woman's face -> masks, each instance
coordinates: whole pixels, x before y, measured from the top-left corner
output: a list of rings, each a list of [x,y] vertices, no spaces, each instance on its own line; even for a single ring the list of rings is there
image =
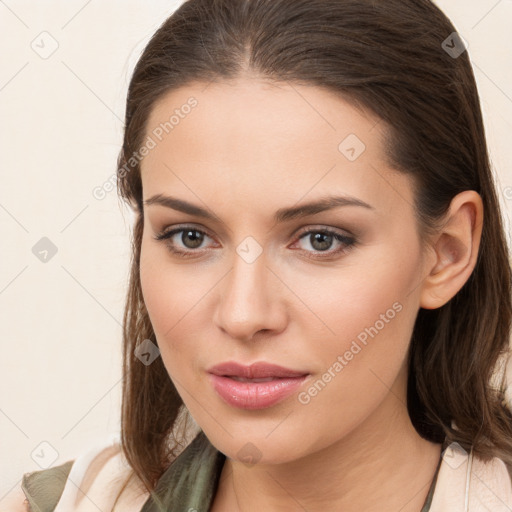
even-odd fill
[[[322,88],[285,84],[274,85],[250,78],[229,82],[190,85],[167,94],[154,108],[148,123],[142,168],[144,223],[140,268],[143,295],[165,366],[190,413],[216,447],[231,458],[272,463],[290,461],[354,437],[355,432],[381,432],[405,411],[406,357],[414,322],[419,308],[422,278],[425,265],[414,215],[412,181],[388,166],[383,147],[383,123]],[[266,382],[242,382],[226,369],[215,378],[210,372],[213,366],[231,361],[247,367],[256,362],[276,364],[306,377],[286,378],[270,373]],[[299,208],[317,202],[324,206]],[[169,237],[156,240],[160,233]]]

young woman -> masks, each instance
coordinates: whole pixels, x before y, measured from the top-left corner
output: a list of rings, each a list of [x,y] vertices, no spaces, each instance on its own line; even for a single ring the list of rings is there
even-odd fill
[[[391,511],[414,512],[511,510],[512,420],[505,385],[511,321],[511,269],[486,144],[477,90],[465,43],[442,12],[430,0],[188,0],[159,28],[140,58],[129,86],[124,140],[118,167],[119,192],[135,211],[132,270],[124,320],[124,377],[121,442],[52,469],[25,475],[22,486],[27,503],[18,510],[213,511]]]

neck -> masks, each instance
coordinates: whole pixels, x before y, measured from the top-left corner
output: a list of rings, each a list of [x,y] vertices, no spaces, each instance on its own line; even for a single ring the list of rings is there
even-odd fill
[[[299,511],[342,510],[346,512],[380,512],[384,510],[399,510],[403,512],[420,512],[427,495],[440,458],[441,445],[432,443],[421,438],[411,423],[404,400],[391,391],[377,410],[347,436],[327,448],[288,463],[280,464],[247,466],[235,460],[227,458],[223,468],[218,490],[212,511],[230,510],[234,512],[287,511]]]

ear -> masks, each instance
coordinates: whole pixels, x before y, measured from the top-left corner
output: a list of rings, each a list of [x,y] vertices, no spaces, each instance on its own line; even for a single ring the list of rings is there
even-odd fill
[[[483,218],[483,205],[481,197],[476,191],[471,190],[462,192],[453,198],[448,211],[439,230],[433,238],[431,255],[428,259],[426,271],[427,275],[423,281],[420,298],[420,307],[427,309],[436,309],[447,303],[463,286],[471,275],[477,260],[481,237]]]

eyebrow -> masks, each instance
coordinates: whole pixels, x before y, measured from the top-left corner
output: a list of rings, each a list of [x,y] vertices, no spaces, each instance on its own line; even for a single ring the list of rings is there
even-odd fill
[[[295,219],[312,215],[339,207],[346,206],[354,206],[363,207],[371,210],[375,210],[375,208],[362,200],[348,196],[327,196],[315,201],[296,206],[283,208],[276,211],[274,218],[274,223],[281,223]],[[149,205],[157,204],[169,208],[188,214],[223,223],[220,218],[208,210],[178,198],[157,194],[144,201],[144,204]]]

